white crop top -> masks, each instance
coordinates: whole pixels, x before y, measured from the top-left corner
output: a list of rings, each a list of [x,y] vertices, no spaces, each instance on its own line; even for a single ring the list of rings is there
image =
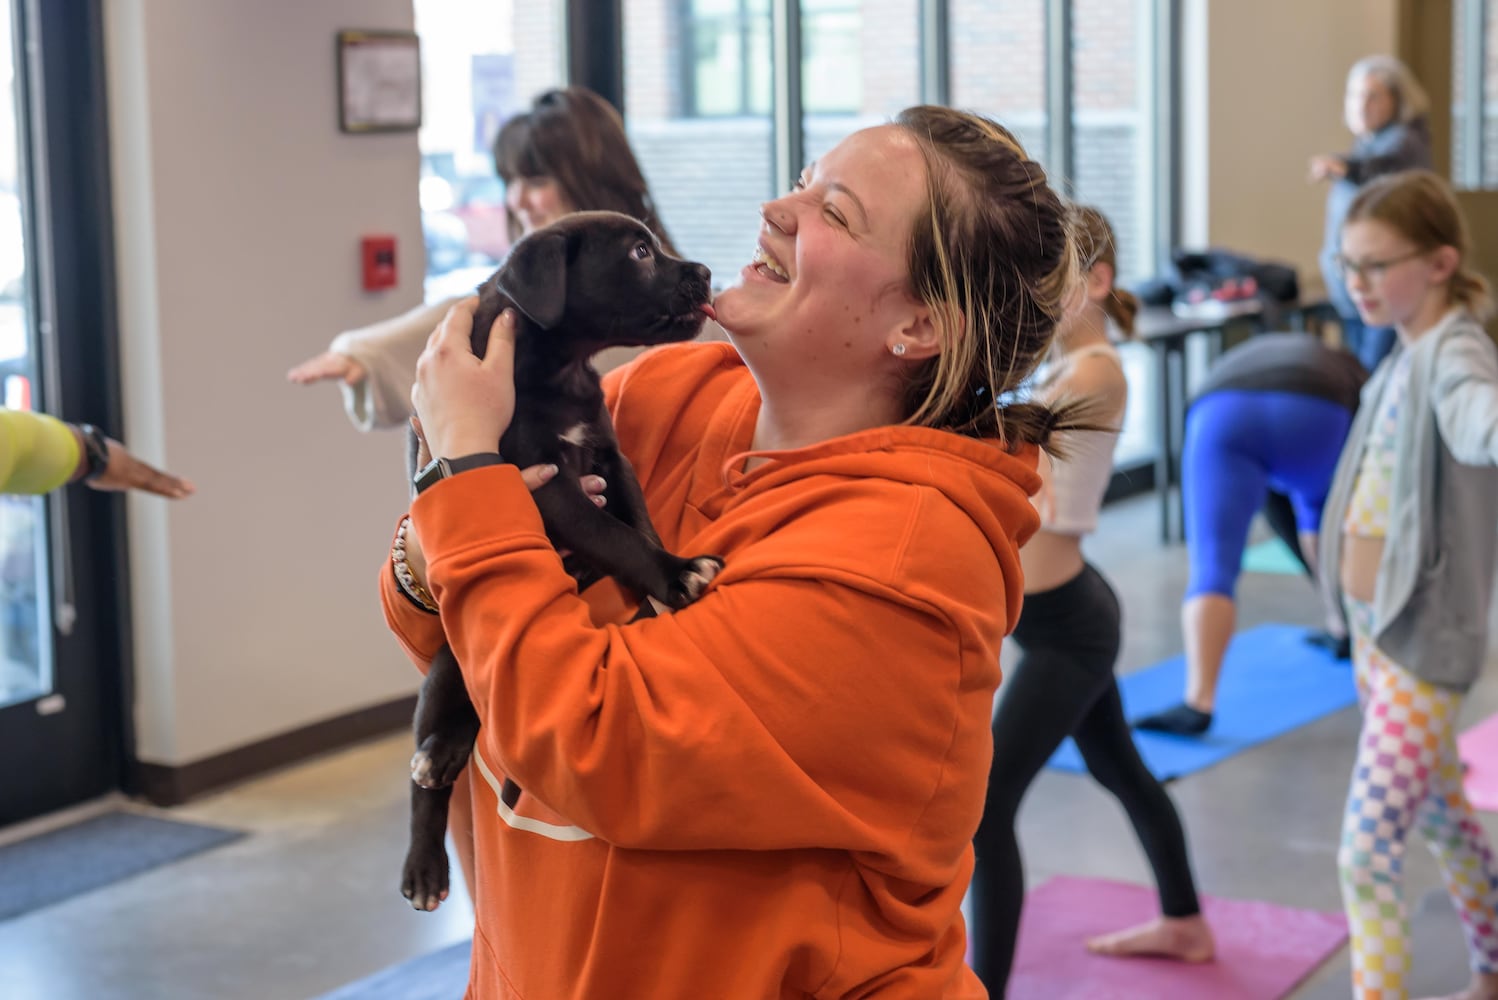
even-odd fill
[[[1075,431],[1065,433],[1063,440],[1067,454],[1065,461],[1051,455],[1050,510],[1042,512],[1042,529],[1061,534],[1083,536],[1096,528],[1102,501],[1113,472],[1113,455],[1120,436],[1120,431]],[[1059,364],[1049,362],[1039,375],[1038,385],[1043,388],[1047,382],[1062,377],[1066,369],[1081,357],[1092,354],[1105,355],[1122,368],[1122,362],[1116,348],[1109,344],[1096,344],[1075,351]]]

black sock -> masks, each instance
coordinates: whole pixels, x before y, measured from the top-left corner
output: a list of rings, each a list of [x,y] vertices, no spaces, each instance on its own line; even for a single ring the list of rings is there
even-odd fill
[[[1308,633],[1305,637],[1305,641],[1332,654],[1337,660],[1345,660],[1350,659],[1351,652],[1350,645],[1350,636],[1337,637],[1325,630]]]
[[[1134,720],[1133,725],[1137,729],[1165,732],[1181,735],[1202,735],[1210,727],[1213,717],[1212,712],[1203,712],[1183,703],[1170,709]]]

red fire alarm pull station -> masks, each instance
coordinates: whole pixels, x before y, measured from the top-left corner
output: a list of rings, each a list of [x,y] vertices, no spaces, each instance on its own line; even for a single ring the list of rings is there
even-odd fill
[[[394,236],[386,235],[372,235],[361,238],[362,254],[363,288],[369,291],[381,290],[394,287],[397,283],[396,240]]]

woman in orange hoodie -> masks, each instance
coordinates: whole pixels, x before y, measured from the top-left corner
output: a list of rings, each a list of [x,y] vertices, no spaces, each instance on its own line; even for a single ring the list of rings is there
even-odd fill
[[[1004,402],[1046,352],[1077,269],[1064,205],[1009,132],[982,117],[926,106],[845,139],[805,172],[792,191],[764,205],[755,256],[714,305],[733,342],[658,348],[608,377],[608,404],[664,545],[676,552],[721,554],[726,565],[703,596],[681,612],[627,624],[630,609],[607,580],[579,594],[546,537],[523,474],[493,452],[513,410],[513,320],[501,316],[482,362],[468,350],[474,300],[453,308],[423,354],[413,398],[432,454],[461,462],[416,499],[380,579],[387,622],[419,665],[447,638],[483,724],[473,754],[479,892],[469,997],[541,1000],[858,997],[975,998],[986,994],[965,963],[962,912],[992,748],[989,724],[1001,641],[1017,618],[1023,588],[1018,549],[1038,525],[1027,496],[1037,488],[1035,445],[1071,425],[1066,409]],[[441,617],[413,602],[401,579],[433,594]]]

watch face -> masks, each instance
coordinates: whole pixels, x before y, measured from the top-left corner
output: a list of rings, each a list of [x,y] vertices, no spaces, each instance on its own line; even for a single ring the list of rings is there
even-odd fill
[[[440,459],[433,459],[415,475],[413,482],[415,489],[418,494],[443,477],[445,472]]]

